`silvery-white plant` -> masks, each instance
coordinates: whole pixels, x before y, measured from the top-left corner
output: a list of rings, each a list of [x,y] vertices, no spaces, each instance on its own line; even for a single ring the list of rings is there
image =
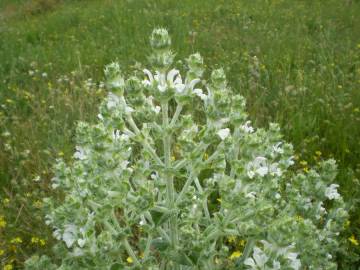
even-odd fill
[[[26,262],[26,269],[112,269],[182,269],[294,269],[337,269],[335,256],[339,246],[337,238],[347,217],[342,198],[337,191],[338,185],[332,183],[337,173],[334,160],[323,161],[318,167],[307,172],[296,172],[288,167],[294,164],[292,146],[282,140],[278,125],[270,124],[268,130],[253,128],[247,117],[244,97],[229,90],[223,69],[212,70],[209,81],[203,80],[204,68],[203,60],[199,54],[193,54],[186,60],[187,68],[183,77],[178,69],[172,69],[174,54],[170,51],[171,40],[166,29],[154,29],[150,38],[152,53],[149,59],[154,70],[144,69],[143,74],[125,78],[118,64],[114,62],[105,68],[109,94],[100,107],[97,124],[79,123],[77,129],[77,144],[73,162],[68,166],[61,159],[56,163],[52,187],[63,195],[61,202],[50,198],[45,200],[47,212],[46,223],[53,228],[54,237],[60,241],[54,248],[55,258],[34,256]],[[230,243],[229,239],[244,242],[243,247]]]

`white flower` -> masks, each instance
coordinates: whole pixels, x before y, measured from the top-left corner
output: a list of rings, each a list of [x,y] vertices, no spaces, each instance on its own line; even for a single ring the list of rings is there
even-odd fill
[[[280,270],[281,269],[281,265],[280,262],[276,261],[273,261],[273,270]]]
[[[46,72],[43,72],[42,75],[42,77],[46,78],[48,76]]]
[[[274,163],[270,165],[269,171],[272,176],[280,176],[282,175],[282,171],[281,170],[278,166],[278,163]]]
[[[62,237],[63,241],[65,242],[67,247],[69,248],[73,245],[76,240],[76,231],[77,229],[75,225],[73,224],[67,224],[69,225],[65,225],[65,229],[63,234]]]
[[[297,258],[298,254],[294,252],[291,252],[287,254],[287,257],[290,261],[290,266],[295,270],[299,270],[301,266],[301,261]]]
[[[325,196],[329,199],[331,200],[335,199],[336,200],[340,198],[340,194],[338,193],[337,188],[340,186],[337,184],[331,184],[330,186],[326,188],[325,192]]]
[[[225,140],[230,134],[230,129],[228,128],[224,128],[226,129],[220,129],[217,133],[217,135],[222,139],[220,140]]]
[[[199,97],[204,101],[207,100],[208,96],[207,95],[203,93],[202,89],[197,88],[193,90],[193,93],[197,95]]]
[[[282,143],[283,142],[278,142],[278,143],[272,146],[272,155],[279,154],[283,154],[284,152],[284,150],[280,147]]]
[[[244,262],[244,264],[252,267],[252,269],[264,269],[265,265],[269,258],[268,257],[262,250],[257,247],[254,247],[253,258],[247,258]]]
[[[161,107],[159,106],[155,106],[155,108],[154,106],[152,110],[157,114],[161,111]]]
[[[80,248],[81,247],[82,249],[82,246],[83,248],[86,242],[86,240],[85,239],[81,239],[81,238],[77,240],[77,242]]]
[[[148,86],[152,85],[153,81],[154,83],[154,78],[152,74],[148,69],[144,69],[143,71],[145,74],[146,76],[147,74],[148,79],[144,79],[142,83],[143,83],[144,86]]]
[[[82,147],[78,146],[76,146],[76,151],[74,155],[74,158],[81,160],[87,159],[86,158],[86,152]]]
[[[251,126],[250,125],[251,121],[246,121],[245,124],[240,127],[245,133],[252,133],[254,132],[254,128]]]
[[[178,70],[174,69],[171,69],[167,75],[167,81],[169,85],[171,88],[175,88],[176,92],[181,93],[185,90],[185,84],[183,84],[181,77],[181,76]]]
[[[200,79],[195,79],[190,82],[191,83],[185,84],[183,81],[179,72],[179,70],[175,69],[170,70],[167,74],[159,72],[160,71],[155,71],[155,75],[151,75],[153,74],[147,69],[142,70],[145,74],[147,78],[142,81],[144,82],[142,82],[144,86],[150,86],[154,84],[155,83],[157,84],[157,88],[160,92],[164,92],[169,88],[174,89],[178,93],[182,93],[186,90],[184,89],[189,89],[192,91],[195,85],[199,82],[200,82]]]
[[[256,157],[254,160],[247,165],[247,174],[250,179],[252,179],[256,174],[262,177],[269,173],[269,169],[266,162],[266,158],[264,157]]]
[[[248,193],[245,195],[245,198],[254,199],[256,198],[256,192],[253,191]]]

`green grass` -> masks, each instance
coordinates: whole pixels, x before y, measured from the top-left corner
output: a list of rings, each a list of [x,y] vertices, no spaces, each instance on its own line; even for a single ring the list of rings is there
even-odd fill
[[[4,248],[9,250],[11,237],[21,236],[24,240],[17,251],[7,251],[7,257],[0,260],[3,264],[13,257],[19,262],[34,251],[42,252],[46,248],[32,245],[30,240],[33,235],[48,239],[50,235],[36,224],[41,221],[41,206],[37,201],[49,194],[47,183],[51,177],[51,165],[59,155],[69,159],[73,151],[74,124],[79,120],[95,121],[97,106],[106,91],[93,86],[84,90],[84,81],[91,77],[96,84],[103,80],[103,65],[117,59],[126,71],[139,62],[146,64],[146,54],[149,48],[147,36],[155,26],[165,26],[172,35],[174,48],[180,59],[198,51],[204,56],[207,67],[225,66],[233,92],[239,92],[247,98],[250,117],[256,126],[266,126],[270,122],[279,122],[287,140],[293,143],[300,160],[307,160],[308,164],[316,163],[315,151],[321,151],[323,158],[333,157],[339,162],[340,172],[338,179],[343,194],[354,206],[349,232],[360,238],[358,206],[359,185],[356,180],[360,174],[360,2],[336,0],[320,1],[242,0],[164,1],[110,1],[47,1],[53,3],[42,9],[38,9],[40,1],[14,1],[2,0],[0,4],[0,124],[0,182],[2,198],[10,199],[3,212],[8,224],[0,233],[0,238],[5,234]],[[32,181],[38,174],[43,181],[37,182]],[[39,219],[31,221],[35,210]],[[67,80],[58,81],[62,76],[67,76]],[[359,252],[356,246],[351,251]],[[41,76],[46,71],[47,77]]]

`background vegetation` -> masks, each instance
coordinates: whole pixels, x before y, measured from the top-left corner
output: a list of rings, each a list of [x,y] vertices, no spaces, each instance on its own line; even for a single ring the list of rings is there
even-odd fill
[[[338,161],[340,169],[338,181],[352,211],[345,237],[349,251],[340,262],[342,269],[358,269],[360,229],[359,199],[360,152],[360,1],[330,0],[251,0],[154,1],[96,0],[1,0],[0,5],[0,234],[0,264],[4,269],[21,268],[23,260],[33,253],[49,253],[52,242],[51,233],[42,222],[42,198],[51,195],[48,185],[51,175],[51,167],[57,157],[62,156],[69,160],[74,150],[73,139],[75,122],[79,120],[95,121],[98,104],[106,92],[102,83],[104,65],[117,59],[125,71],[139,66],[139,62],[146,64],[147,38],[152,29],[157,26],[167,27],[172,36],[174,49],[181,59],[198,50],[204,57],[206,64],[211,67],[225,66],[233,92],[239,92],[247,98],[250,116],[255,126],[266,126],[270,122],[279,122],[287,140],[294,144],[298,161],[294,169],[304,170],[321,159],[333,157]]]

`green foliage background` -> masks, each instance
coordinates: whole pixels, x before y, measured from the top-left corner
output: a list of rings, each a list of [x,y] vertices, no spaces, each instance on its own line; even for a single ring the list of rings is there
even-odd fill
[[[338,180],[343,194],[353,209],[346,237],[360,238],[358,207],[360,163],[360,2],[341,0],[302,0],[240,0],[167,1],[119,0],[88,1],[34,0],[2,0],[0,4],[0,190],[1,201],[0,214],[7,224],[0,228],[0,249],[5,251],[0,257],[1,265],[11,264],[20,267],[24,259],[34,252],[49,252],[52,240],[50,232],[44,229],[40,199],[49,195],[48,182],[51,177],[51,167],[58,156],[70,157],[74,150],[74,128],[77,120],[94,121],[99,103],[106,91],[98,85],[103,78],[103,66],[117,59],[125,69],[147,61],[148,35],[155,26],[167,27],[173,39],[173,47],[181,59],[194,52],[201,52],[208,67],[226,67],[227,76],[234,92],[239,92],[247,98],[249,114],[255,126],[267,126],[269,122],[279,122],[288,141],[293,143],[298,154],[298,163],[294,169],[307,170],[308,164],[314,164],[323,158],[334,157],[341,165]],[[357,255],[360,251],[356,243],[348,241],[349,250],[344,259],[357,269]],[[45,246],[33,241],[33,237],[46,240]],[[21,237],[21,243],[13,241],[16,237]],[[40,175],[40,181],[33,180]]]

